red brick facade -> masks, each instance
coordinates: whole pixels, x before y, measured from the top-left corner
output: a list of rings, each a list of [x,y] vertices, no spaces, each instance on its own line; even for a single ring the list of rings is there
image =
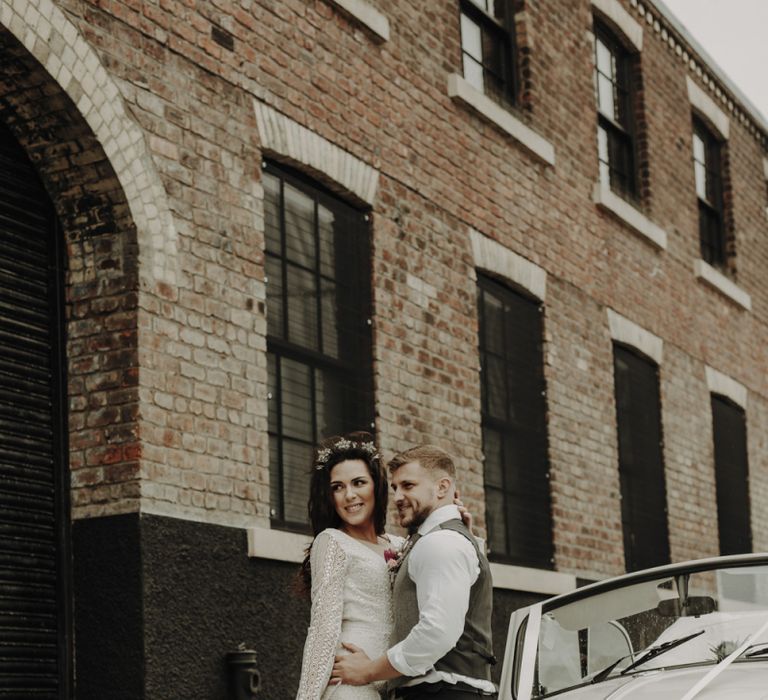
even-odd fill
[[[373,206],[376,424],[386,450],[431,439],[455,447],[468,500],[483,519],[474,266],[467,229],[475,229],[547,271],[546,360],[557,569],[602,575],[622,570],[610,346],[604,309],[611,307],[664,340],[662,395],[673,558],[713,553],[717,544],[703,524],[713,502],[704,365],[711,365],[749,387],[750,458],[754,494],[763,490],[765,431],[758,420],[766,394],[766,340],[764,124],[756,122],[718,82],[712,95],[731,120],[727,152],[730,275],[752,298],[752,311],[743,310],[694,277],[698,246],[696,200],[692,193],[691,114],[685,80],[696,57],[652,6],[624,6],[645,31],[637,68],[642,77],[638,113],[643,212],[669,235],[667,250],[658,250],[591,201],[597,176],[591,4],[583,1],[564,10],[520,1],[516,18],[524,88],[518,117],[555,147],[556,165],[546,165],[466,105],[446,95],[447,74],[461,72],[457,9],[451,2],[424,11],[403,3],[381,5],[392,32],[385,42],[330,2],[250,3],[226,8],[170,0],[161,2],[58,3],[106,69],[130,120],[137,122],[166,196],[177,238],[167,261],[171,282],[158,278],[139,245],[139,285],[113,272],[135,266],[135,250],[126,241],[132,225],[94,202],[79,217],[62,212],[69,236],[70,439],[75,518],[134,508],[231,524],[268,523],[262,212],[259,182],[262,153],[252,100],[262,102],[379,171],[379,188]],[[67,143],[65,134],[52,155],[30,143],[30,152],[57,174],[46,178],[54,195],[76,196],[87,167],[101,176],[88,195],[110,191],[95,155]],[[763,541],[768,524],[758,502],[754,506],[756,542]],[[16,100],[28,123],[40,125],[40,117]],[[97,289],[98,298],[88,301],[88,269]],[[98,222],[87,237],[83,226],[89,216]]]
[[[768,313],[767,124],[751,112],[649,0],[615,1],[643,31],[637,113],[642,214],[667,234],[661,249],[593,200],[598,176],[592,18],[608,2],[515,2],[521,93],[514,117],[555,149],[552,166],[446,89],[450,74],[462,74],[457,2],[368,1],[389,23],[387,41],[331,0],[200,2],[179,0],[31,0],[2,3],[2,60],[17,72],[3,71],[0,115],[31,155],[54,202],[66,236],[71,500],[75,520],[132,511],[232,526],[270,528],[262,158],[282,160],[357,203],[366,203],[364,192],[273,144],[264,149],[256,107],[264,104],[286,124],[299,125],[372,171],[373,323],[376,429],[386,454],[415,443],[435,442],[454,450],[464,496],[484,528],[483,463],[473,229],[546,272],[544,359],[556,570],[594,579],[624,571],[611,342],[608,308],[664,341],[660,377],[671,554],[676,561],[718,553],[711,418],[705,367],[709,366],[745,386],[754,549],[768,548]],[[749,310],[697,277],[698,217],[692,162],[692,110],[685,79],[690,77],[728,118],[726,210],[729,241],[726,276],[751,298]]]

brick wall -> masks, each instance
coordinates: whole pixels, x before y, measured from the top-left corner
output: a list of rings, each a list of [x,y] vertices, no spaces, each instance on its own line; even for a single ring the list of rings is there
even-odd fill
[[[524,58],[520,119],[555,146],[555,167],[540,161],[482,117],[446,95],[447,75],[461,70],[457,4],[448,2],[423,7],[405,0],[371,2],[390,20],[391,40],[382,42],[327,0],[195,4],[180,0],[59,0],[60,7],[104,65],[131,122],[138,127],[163,191],[175,237],[173,248],[140,248],[136,276],[136,250],[119,208],[115,228],[92,237],[71,233],[69,280],[72,461],[76,517],[139,508],[147,512],[235,525],[269,523],[261,156],[254,97],[380,172],[378,193],[373,205],[374,344],[377,426],[385,452],[428,439],[456,451],[466,499],[484,525],[475,277],[468,230],[473,228],[547,270],[545,353],[556,566],[590,578],[623,570],[611,347],[605,309],[614,309],[664,340],[665,350],[660,372],[672,554],[675,559],[711,554],[717,550],[710,418],[704,368],[708,364],[747,386],[755,545],[768,539],[765,509],[768,372],[768,309],[765,177],[766,138],[728,94],[721,99],[690,66],[689,47],[669,41],[669,30],[635,0],[622,4],[645,29],[642,55],[643,199],[646,215],[668,233],[668,249],[660,251],[591,201],[597,171],[591,3],[519,2],[517,33]],[[730,117],[729,161],[735,250],[729,273],[752,298],[751,313],[694,278],[693,261],[698,257],[698,225],[691,159],[691,114],[685,75],[692,75]],[[103,181],[88,190],[107,191],[110,174],[81,154],[67,162],[69,170],[102,172]],[[173,252],[171,273],[154,274],[151,251]],[[110,430],[125,435],[126,444],[106,439]]]

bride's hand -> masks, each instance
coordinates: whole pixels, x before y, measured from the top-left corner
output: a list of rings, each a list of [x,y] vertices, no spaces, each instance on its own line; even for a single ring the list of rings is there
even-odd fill
[[[472,514],[463,503],[460,498],[459,490],[457,489],[454,494],[454,504],[458,507],[462,520],[472,535],[473,533],[473,518]]]

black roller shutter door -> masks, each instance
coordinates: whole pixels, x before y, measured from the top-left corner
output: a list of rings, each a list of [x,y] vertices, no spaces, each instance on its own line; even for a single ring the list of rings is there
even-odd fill
[[[62,391],[60,271],[55,220],[50,203],[23,151],[4,127],[0,127],[0,698],[68,698],[68,610],[66,589],[67,515],[64,486],[66,471]]]

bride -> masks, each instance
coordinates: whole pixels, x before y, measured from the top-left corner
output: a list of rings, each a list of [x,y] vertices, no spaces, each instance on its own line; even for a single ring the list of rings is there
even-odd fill
[[[335,655],[344,652],[341,642],[361,648],[371,658],[377,658],[387,651],[393,621],[389,572],[404,544],[404,538],[385,533],[388,493],[387,477],[372,436],[362,431],[325,439],[316,450],[310,485],[309,518],[315,538],[308,550],[301,571],[304,586],[311,594],[311,617],[304,650],[300,682],[296,700],[379,700],[383,684],[362,686],[328,685]],[[471,525],[471,517],[456,499],[467,525]]]
[[[305,585],[311,592],[311,617],[305,645],[297,700],[380,700],[379,688],[372,686],[328,686],[335,655],[341,650],[341,641],[361,647],[372,659],[387,651],[392,623],[391,593],[387,560],[403,546],[403,538],[384,533],[387,508],[388,484],[375,444],[369,434],[360,432],[324,440],[317,449],[310,487],[309,516],[315,538],[308,551],[302,566],[302,577]]]

